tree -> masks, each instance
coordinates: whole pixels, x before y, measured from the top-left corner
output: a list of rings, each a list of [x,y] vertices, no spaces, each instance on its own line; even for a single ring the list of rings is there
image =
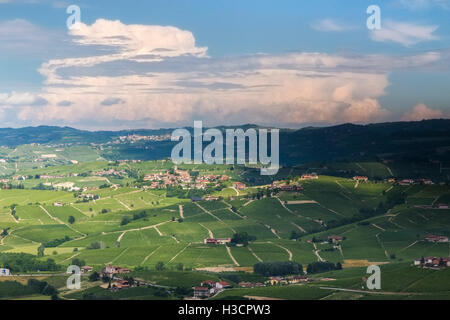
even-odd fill
[[[81,268],[81,267],[85,265],[85,261],[78,258],[74,258],[73,260],[72,258],[72,265],[75,265]]]
[[[176,267],[177,270],[179,271],[183,271],[184,267],[182,263],[178,263]]]
[[[73,216],[69,216],[68,220],[69,224],[71,224],[75,223],[75,217]]]
[[[299,274],[303,273],[303,267],[301,264],[291,261],[279,261],[277,262],[262,262],[255,264],[253,268],[255,273],[260,274],[264,276],[279,276]]]
[[[38,248],[37,251],[37,256],[39,257],[43,257],[44,255],[45,247],[42,243]]]
[[[307,267],[307,273],[309,274],[325,272],[329,271],[336,270],[338,269],[339,265],[335,265],[334,263],[326,261],[325,262],[319,261],[321,262],[316,262],[310,263]]]
[[[92,282],[98,281],[100,280],[100,276],[98,272],[94,271],[89,277],[89,281]]]
[[[128,216],[123,216],[121,222],[121,226],[125,225],[131,222],[131,218]]]
[[[164,263],[160,261],[156,263],[155,268],[157,271],[161,271],[164,270]]]

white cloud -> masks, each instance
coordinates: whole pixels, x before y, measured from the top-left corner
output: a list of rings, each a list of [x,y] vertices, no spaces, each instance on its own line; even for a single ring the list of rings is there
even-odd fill
[[[405,113],[402,118],[403,121],[418,121],[432,119],[436,119],[443,118],[444,114],[442,110],[436,109],[432,109],[427,106],[424,104],[417,104],[412,110],[412,111]]]
[[[370,36],[372,40],[379,42],[393,42],[398,43],[404,46],[411,46],[417,44],[421,42],[437,40],[440,38],[433,33],[439,28],[435,25],[420,25],[411,23],[403,22],[398,22],[390,20],[386,20],[382,22],[382,26],[380,30],[374,30],[370,32]]]
[[[23,93],[14,92],[10,93],[0,93],[0,106],[42,106],[47,105],[47,101],[39,95],[34,94],[25,92]]]
[[[277,55],[258,54],[240,57],[214,58],[208,57],[206,48],[197,47],[192,33],[173,27],[127,25],[118,21],[98,20],[92,25],[83,25],[81,29],[70,33],[72,42],[85,51],[68,51],[74,55],[64,59],[52,59],[42,65],[40,71],[46,80],[40,96],[47,101],[47,105],[23,104],[17,111],[17,118],[23,123],[35,125],[40,124],[69,125],[91,129],[106,128],[113,129],[135,127],[169,127],[191,125],[193,120],[204,120],[206,125],[235,124],[245,123],[276,124],[367,122],[386,120],[390,113],[377,102],[389,85],[388,74],[392,69],[427,66],[439,64],[445,55],[439,51],[407,56],[363,55],[346,55],[305,52]]]
[[[353,29],[352,27],[343,24],[335,21],[332,19],[323,19],[318,21],[317,21],[311,25],[312,28],[318,31],[327,32],[338,32],[347,31]]]

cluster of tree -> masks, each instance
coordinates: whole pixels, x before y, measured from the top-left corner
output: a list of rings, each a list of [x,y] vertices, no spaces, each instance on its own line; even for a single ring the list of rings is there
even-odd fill
[[[134,213],[132,217],[126,215],[122,217],[121,224],[122,226],[128,224],[133,221],[141,219],[144,219],[148,217],[148,215],[146,211],[141,211],[138,213]]]
[[[57,297],[58,291],[54,287],[47,282],[45,281],[41,281],[34,279],[29,279],[27,285],[33,291],[40,294],[50,296],[55,300],[59,297]]]
[[[85,260],[80,259],[78,258],[74,258],[73,260],[72,258],[72,263],[70,264],[77,266],[81,268],[82,267],[86,265]]]
[[[249,242],[256,240],[256,237],[250,235],[249,236],[247,232],[242,232],[240,233],[235,233],[233,236],[229,245],[233,246],[240,245],[247,246]]]
[[[92,272],[89,276],[89,281],[91,282],[95,282],[100,280],[100,274],[96,271]]]
[[[136,220],[143,219],[147,217],[148,215],[146,211],[142,211],[138,213],[134,213],[133,216],[133,218],[131,219]]]
[[[336,264],[326,261],[319,261],[321,262],[316,262],[310,263],[307,267],[307,273],[310,274],[325,272],[335,270],[341,270],[342,266],[340,262]]]
[[[68,217],[68,223],[70,224],[74,224],[76,220],[74,216],[73,217],[72,215]]]
[[[222,273],[221,272],[220,277],[235,283],[238,283],[243,281],[247,282],[251,282],[255,283],[256,282],[260,282],[262,283],[266,281],[266,277],[262,275],[253,273],[235,272],[231,272],[229,273]]]
[[[164,270],[165,268],[164,262],[158,261],[160,262],[157,262],[155,266],[155,270],[160,271]]]
[[[130,216],[126,215],[122,217],[120,225],[122,226],[126,225],[132,221]]]
[[[291,232],[290,239],[291,240],[299,240],[301,238],[302,234],[301,232],[298,232],[294,230]]]
[[[55,239],[44,243],[44,247],[49,248],[53,248],[58,246],[62,244],[71,240],[73,240],[70,237],[66,236],[63,238],[59,239]]]
[[[55,300],[58,298],[57,294],[58,294],[57,290],[46,282],[34,279],[30,279],[26,285],[20,283],[16,281],[5,281],[0,283],[0,299],[3,298],[23,297],[35,294],[40,294],[50,296]]]
[[[34,255],[22,253],[2,253],[0,256],[0,266],[11,270],[11,272],[19,273],[20,272],[48,271],[56,271],[61,270],[61,266],[57,265],[53,259],[48,259],[44,261],[39,260]]]
[[[86,249],[91,250],[103,249],[105,246],[105,244],[103,242],[99,241],[94,241],[96,242],[92,242]]]
[[[16,210],[16,206],[18,205],[14,204],[11,204],[10,209],[11,215],[17,220],[20,218],[17,215]]]
[[[9,232],[10,227],[6,228],[4,228],[1,233],[0,236],[3,237],[7,236],[8,234],[8,230]]]
[[[4,184],[6,183],[0,183],[0,188],[3,189],[5,188],[10,189],[25,189],[24,185],[21,183],[20,183],[16,185],[8,183]]]
[[[39,184],[33,187],[32,189],[37,190],[53,190],[54,188],[50,185],[44,185],[43,183],[39,183]]]
[[[185,297],[192,296],[193,294],[193,290],[192,288],[184,287],[176,287],[174,291],[174,295],[178,298],[182,300]]]
[[[254,265],[253,269],[255,273],[260,274],[264,276],[280,276],[300,274],[303,272],[303,266],[297,262],[289,261],[282,261],[280,262],[261,262]]]

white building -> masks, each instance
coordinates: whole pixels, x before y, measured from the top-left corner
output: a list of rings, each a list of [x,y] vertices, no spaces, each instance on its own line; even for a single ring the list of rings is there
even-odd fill
[[[3,276],[10,276],[10,270],[8,269],[0,268],[0,277]]]

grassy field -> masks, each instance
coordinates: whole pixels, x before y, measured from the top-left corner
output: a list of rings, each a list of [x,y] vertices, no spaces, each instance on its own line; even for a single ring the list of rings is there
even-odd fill
[[[75,257],[99,270],[108,263],[131,268],[144,267],[148,269],[135,275],[166,285],[172,285],[174,281],[189,286],[206,277],[221,276],[194,272],[201,268],[227,268],[250,267],[261,261],[296,261],[305,266],[316,261],[341,262],[344,266],[343,274],[354,281],[350,288],[357,287],[357,279],[352,277],[352,270],[360,271],[353,261],[364,261],[402,267],[408,271],[404,277],[392,270],[391,284],[385,288],[390,291],[404,290],[414,292],[432,288],[421,278],[425,271],[408,269],[412,260],[425,256],[450,256],[449,243],[430,243],[423,240],[427,234],[450,235],[450,210],[424,209],[416,206],[449,202],[449,188],[444,185],[395,186],[390,183],[380,181],[355,184],[351,179],[323,175],[316,180],[301,181],[304,190],[300,192],[282,192],[274,196],[255,197],[259,189],[256,185],[243,192],[228,187],[216,193],[220,200],[193,203],[188,199],[168,197],[165,190],[147,190],[134,186],[135,178],[118,179],[120,186],[115,188],[97,188],[114,177],[89,177],[90,172],[112,168],[119,170],[132,170],[140,175],[171,169],[172,164],[165,161],[133,163],[83,162],[68,165],[76,150],[55,151],[37,148],[36,154],[55,153],[67,162],[53,166],[22,169],[24,175],[31,176],[23,189],[0,190],[0,230],[6,230],[0,238],[0,253],[24,252],[36,255],[39,245],[60,241],[57,245],[45,248],[43,259],[51,258],[63,266],[69,266]],[[304,299],[355,297],[356,293],[346,292],[331,293],[314,285],[277,288],[234,289],[221,294],[218,298],[253,295],[287,299],[293,298]],[[80,195],[95,194],[98,198],[83,202],[74,192],[29,189],[41,182],[35,175],[65,175],[65,178],[54,178],[51,183],[71,182],[81,188]],[[254,239],[248,246],[227,248],[223,245],[204,245],[203,240],[208,237],[227,238],[244,231]],[[373,176],[390,177],[388,166],[374,163],[351,163],[339,168]],[[235,179],[242,179],[245,171],[226,166],[184,165],[182,169],[197,170],[202,174],[226,174]],[[379,205],[387,202],[390,194],[403,194],[406,202],[367,217],[354,220],[360,213],[376,209]],[[338,247],[328,241],[329,235],[346,237]],[[448,273],[431,273],[425,279],[443,279]],[[133,297],[155,297],[152,292],[138,291]],[[188,271],[178,280],[177,267],[181,264]],[[153,269],[160,261],[165,265],[165,273],[157,272]],[[282,176],[295,173],[295,169],[281,171]],[[370,298],[374,295],[362,293],[360,299]],[[80,157],[91,158],[80,149]],[[392,298],[414,298],[415,296],[398,296]],[[405,287],[406,278],[412,281]],[[62,206],[55,206],[54,202],[61,202]],[[401,282],[396,288],[394,284],[397,280]],[[442,297],[449,293],[443,290]],[[316,243],[308,242],[314,238]]]

